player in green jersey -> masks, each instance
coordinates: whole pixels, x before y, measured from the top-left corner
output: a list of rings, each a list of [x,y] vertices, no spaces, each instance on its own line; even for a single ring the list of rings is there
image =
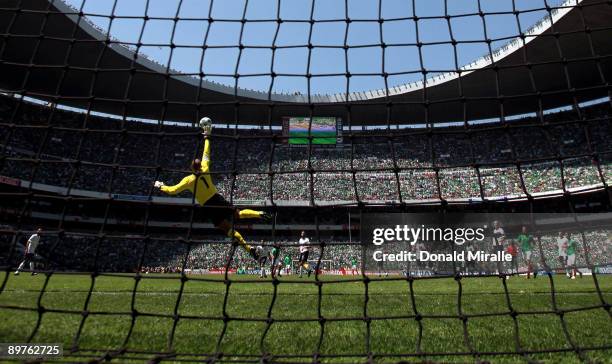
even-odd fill
[[[566,271],[567,274],[570,279],[576,279],[577,268],[575,263],[576,259],[577,245],[577,241],[570,235],[568,235],[568,240],[566,252],[567,256]],[[582,273],[580,273],[580,274],[582,278]]]
[[[271,275],[273,279],[277,274],[280,278],[281,277],[281,273],[282,263],[279,258],[280,254],[280,246],[277,244],[275,244],[270,251],[269,256],[271,263]]]
[[[537,278],[537,271],[533,271],[532,253],[533,251],[534,239],[532,235],[528,233],[526,226],[523,226],[520,234],[518,235],[517,240],[522,253],[523,258],[527,265],[527,279],[529,279],[532,272],[533,272],[534,279]]]
[[[285,255],[284,259],[283,259],[285,267],[285,274],[288,275],[291,270],[291,258],[289,255]]]
[[[358,268],[357,265],[358,263],[356,258],[355,257],[351,257],[351,271],[352,275],[359,274]]]

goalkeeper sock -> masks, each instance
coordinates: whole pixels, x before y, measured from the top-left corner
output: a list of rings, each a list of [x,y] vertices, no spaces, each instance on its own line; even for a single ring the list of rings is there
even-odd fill
[[[263,212],[249,209],[239,210],[239,218],[242,219],[252,219],[259,218],[262,216]]]
[[[246,242],[240,233],[236,231],[230,231],[228,234],[228,236],[236,240],[239,244],[244,249],[248,252],[250,252],[251,248],[251,246],[246,243]]]

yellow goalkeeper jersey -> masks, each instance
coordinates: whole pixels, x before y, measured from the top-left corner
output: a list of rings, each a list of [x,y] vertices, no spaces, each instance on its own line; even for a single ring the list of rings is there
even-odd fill
[[[217,193],[217,190],[209,173],[210,157],[210,143],[207,137],[205,141],[204,149],[201,161],[201,174],[198,176],[192,174],[185,177],[177,184],[173,186],[162,186],[161,191],[171,195],[175,195],[183,191],[188,190],[195,195],[195,199],[200,205],[204,205],[209,199]]]

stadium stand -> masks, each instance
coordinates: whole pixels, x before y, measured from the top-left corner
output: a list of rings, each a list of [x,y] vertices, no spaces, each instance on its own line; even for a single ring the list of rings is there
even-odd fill
[[[235,132],[230,129],[216,129],[214,133],[220,137],[212,142],[212,171],[223,194],[236,200],[263,201],[271,199],[267,190],[272,182],[272,198],[277,201],[346,201],[374,201],[389,202],[401,200],[481,198],[479,173],[484,197],[499,198],[572,189],[586,190],[602,186],[612,180],[612,151],[608,142],[612,134],[609,102],[605,102],[579,110],[582,120],[576,121],[576,110],[562,111],[546,115],[542,128],[532,128],[539,120],[527,117],[512,121],[510,130],[493,122],[472,127],[468,136],[462,127],[445,127],[432,138],[422,129],[406,129],[388,134],[375,130],[354,132],[351,144],[344,147],[318,148],[312,151],[310,162],[315,171],[311,197],[307,146],[290,147],[279,143],[275,148],[273,158],[267,138],[257,139],[257,135],[282,139],[278,131],[251,129],[234,131],[240,136],[249,137],[238,145],[233,140],[225,138]],[[50,110],[44,106],[30,104],[20,108],[19,118],[31,125],[25,128],[14,125],[5,129],[6,148],[11,153],[0,174],[29,181],[32,164],[27,159],[38,153],[37,146],[46,145],[41,152],[44,168],[40,168],[33,181],[54,186],[67,187],[75,170],[75,161],[82,163],[71,188],[145,196],[152,193],[150,181],[155,179],[156,165],[161,168],[160,179],[168,181],[178,180],[198,148],[197,128],[165,125],[162,132],[157,132],[155,126],[140,122],[130,123],[128,136],[122,139],[117,120],[89,116],[87,122],[88,130],[74,133],[83,123],[84,115],[75,112],[61,111],[55,113],[53,123],[46,125]],[[111,162],[112,153],[99,151],[119,150],[119,166],[112,185],[108,184],[114,166]],[[5,96],[3,110],[13,110],[15,101]],[[159,144],[159,155],[144,154]],[[440,171],[440,194],[436,184],[435,169]],[[11,115],[5,111],[2,119],[8,127]],[[600,159],[601,175],[592,153],[597,153]],[[393,152],[399,169],[396,177],[394,171]],[[75,152],[84,133],[79,157]],[[232,173],[234,169],[237,174],[232,191]],[[429,142],[434,146],[431,155],[427,153]],[[236,150],[236,159],[223,157],[233,155]],[[272,181],[268,171],[276,173]],[[353,189],[353,170],[356,185]],[[564,172],[561,177],[561,162]]]

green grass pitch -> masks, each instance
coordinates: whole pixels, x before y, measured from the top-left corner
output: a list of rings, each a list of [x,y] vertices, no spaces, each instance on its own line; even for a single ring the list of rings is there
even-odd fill
[[[222,359],[230,361],[259,361],[262,352],[268,353],[272,361],[311,362],[318,347],[322,362],[365,362],[370,351],[375,362],[417,361],[472,362],[477,360],[495,362],[524,362],[530,360],[553,363],[580,362],[584,359],[595,362],[612,362],[612,350],[590,350],[612,345],[612,319],[609,312],[598,306],[602,303],[591,275],[573,281],[563,277],[554,277],[555,303],[560,310],[566,310],[563,319],[569,338],[565,334],[560,316],[546,312],[552,310],[551,280],[546,276],[531,281],[518,276],[507,280],[508,297],[500,278],[462,278],[460,297],[459,286],[453,279],[416,279],[413,284],[414,304],[422,319],[420,328],[411,299],[408,281],[371,281],[368,285],[368,299],[366,304],[364,283],[347,281],[351,278],[321,276],[320,314],[326,319],[323,332],[318,320],[319,290],[314,278],[282,277],[274,298],[274,286],[270,280],[259,280],[254,276],[232,276],[225,303],[226,289],[222,276],[189,276],[179,301],[181,282],[178,276],[165,275],[161,276],[145,275],[138,284],[136,296],[131,295],[136,281],[131,275],[99,276],[93,282],[93,293],[87,303],[88,293],[92,284],[91,276],[53,274],[41,296],[46,275],[31,276],[25,273],[17,277],[10,275],[0,296],[0,342],[24,342],[35,328],[38,316],[36,309],[39,301],[45,310],[32,342],[63,343],[68,354],[84,317],[81,313],[86,306],[89,312],[78,338],[79,350],[63,360],[86,360],[120,348],[126,340],[129,351],[114,360],[118,362],[142,362],[155,357],[154,353],[167,352],[170,334],[173,330],[175,307],[180,316],[173,333],[172,351],[191,354],[174,358],[202,360],[219,351],[224,353]],[[597,276],[605,302],[612,302],[612,276]],[[507,297],[517,314],[519,344],[526,354],[516,355],[515,325],[509,311]],[[466,328],[458,317],[459,303],[464,314],[468,316]],[[132,305],[138,313],[130,334]],[[229,319],[224,333],[223,310],[224,302]],[[548,349],[571,349],[554,353],[538,353]],[[579,354],[571,350],[572,344],[585,350]],[[269,310],[274,321],[269,325],[265,320]],[[507,355],[491,355],[490,352],[515,352]],[[452,355],[430,355],[439,352],[456,353]],[[363,313],[372,319],[368,325]],[[474,314],[492,314],[476,317],[469,317]],[[1,281],[8,277],[2,272]]]

